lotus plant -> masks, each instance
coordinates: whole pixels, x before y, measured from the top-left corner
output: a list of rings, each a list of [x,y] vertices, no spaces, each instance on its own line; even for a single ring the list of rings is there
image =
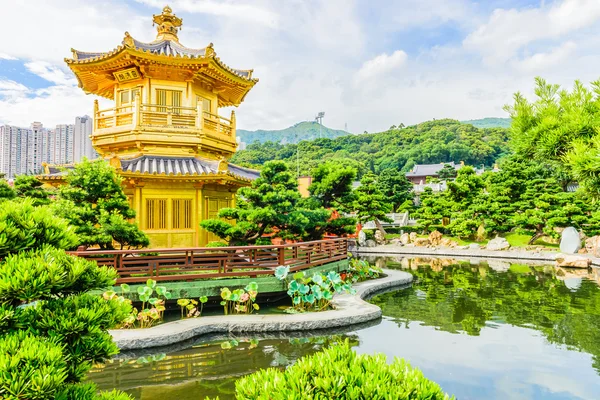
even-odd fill
[[[311,276],[302,271],[296,273],[288,281],[289,271],[289,267],[284,266],[276,267],[275,276],[280,280],[288,282],[288,289],[287,294],[292,298],[292,312],[319,311],[325,310],[330,308],[334,293],[356,293],[350,283],[343,282],[339,274],[334,271],[324,274],[316,273]]]
[[[225,315],[232,314],[251,314],[254,310],[259,311],[259,305],[255,303],[258,292],[258,284],[255,282],[251,282],[243,289],[237,289],[232,291],[228,288],[221,288],[221,296],[222,300],[220,304],[224,307]]]
[[[208,296],[202,296],[197,301],[193,299],[178,299],[177,302],[181,309],[181,318],[184,319],[184,310],[187,311],[185,314],[187,318],[191,318],[200,317],[203,309],[204,304],[208,301]]]
[[[146,328],[150,327],[156,323],[162,321],[165,309],[165,301],[172,298],[171,293],[167,291],[166,287],[162,286],[157,286],[156,281],[148,279],[145,286],[138,287],[137,292],[139,299],[142,303],[141,309],[133,308],[132,314],[125,319],[121,327],[126,328],[134,328],[137,321],[140,328]],[[130,287],[126,284],[121,284],[121,291],[122,295],[118,297],[124,299],[125,294],[130,292]],[[104,293],[104,297],[116,295],[115,291],[109,291]],[[156,291],[156,297],[154,295]]]

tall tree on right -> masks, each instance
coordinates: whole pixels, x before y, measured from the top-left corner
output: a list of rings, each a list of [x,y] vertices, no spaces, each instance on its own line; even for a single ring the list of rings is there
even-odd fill
[[[413,191],[413,185],[402,172],[394,168],[383,169],[379,175],[378,180],[379,185],[383,194],[389,199],[392,204],[392,211],[397,211],[400,206],[408,200],[412,201],[414,196]]]
[[[380,221],[387,222],[393,222],[386,214],[392,212],[392,203],[382,192],[379,184],[377,180],[377,176],[370,172],[362,177],[359,187],[354,190],[356,198],[354,205],[354,210],[356,211],[359,222],[365,223],[373,220],[377,228],[384,237],[385,231]]]

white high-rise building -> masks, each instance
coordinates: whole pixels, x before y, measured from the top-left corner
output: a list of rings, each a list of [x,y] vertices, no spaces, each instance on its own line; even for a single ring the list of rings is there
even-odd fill
[[[8,125],[0,126],[0,172],[3,172],[7,178],[13,178],[17,175],[37,173],[41,172],[42,162],[46,161],[44,158],[44,136],[45,131],[41,123],[35,121],[30,128],[22,128]]]
[[[91,136],[93,131],[93,119],[86,115],[81,117],[76,117],[74,128],[74,137],[73,141],[74,145],[74,150],[73,154],[74,162],[79,162],[85,157],[89,159],[94,159],[99,156],[92,146]]]
[[[50,163],[61,165],[62,164],[71,164],[74,160],[74,147],[73,143],[74,137],[74,124],[60,124],[55,127],[53,140],[50,140],[51,146],[54,145],[53,147],[54,151],[53,158]]]

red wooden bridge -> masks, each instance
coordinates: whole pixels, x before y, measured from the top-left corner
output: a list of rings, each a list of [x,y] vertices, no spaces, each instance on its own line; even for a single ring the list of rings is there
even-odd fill
[[[75,251],[70,253],[87,259],[94,260],[101,266],[111,266],[117,270],[120,277],[116,283],[142,283],[149,279],[160,281],[187,281],[212,278],[273,275],[276,266],[289,266],[291,271],[297,271],[329,263],[347,258],[348,238],[337,238],[323,240],[279,245],[226,247],[184,248],[168,249]]]

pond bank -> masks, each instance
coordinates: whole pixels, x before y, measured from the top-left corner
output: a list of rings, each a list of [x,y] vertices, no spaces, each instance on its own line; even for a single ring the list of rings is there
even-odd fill
[[[556,256],[563,253],[551,251],[530,251],[518,249],[512,249],[501,251],[496,251],[481,249],[464,249],[444,247],[437,247],[433,248],[427,247],[415,247],[391,245],[382,245],[375,247],[356,247],[350,248],[350,251],[359,255],[395,255],[418,256],[453,257],[476,258],[489,258],[511,260],[520,261],[518,260],[551,262],[554,263]],[[600,267],[600,258],[594,257],[588,254],[574,254],[580,256],[591,259],[593,266]]]
[[[387,276],[377,279],[359,283],[354,285],[357,292],[355,295],[346,294],[336,295],[332,302],[335,310],[300,314],[242,315],[213,316],[187,319],[171,322],[145,329],[135,329],[113,330],[109,331],[114,341],[121,350],[132,350],[170,345],[182,341],[198,336],[210,333],[233,332],[266,332],[311,330],[326,329],[362,323],[382,317],[382,313],[380,308],[363,300],[375,292],[393,287],[398,287],[411,283],[413,278],[411,274],[406,272],[387,269],[383,271]]]

